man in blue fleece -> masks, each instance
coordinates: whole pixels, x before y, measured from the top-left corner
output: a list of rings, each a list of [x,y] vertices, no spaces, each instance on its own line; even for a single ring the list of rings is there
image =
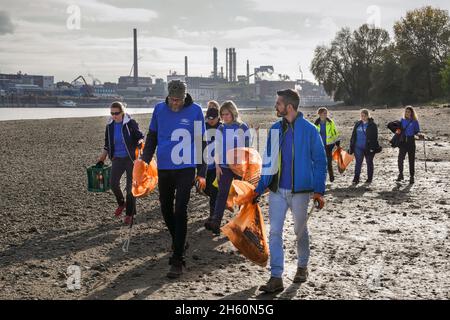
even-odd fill
[[[294,283],[305,282],[308,275],[307,267],[310,253],[307,223],[308,213],[308,205],[312,196],[319,209],[323,209],[327,164],[326,157],[322,140],[318,131],[315,126],[304,118],[302,113],[297,111],[299,104],[299,94],[294,90],[288,89],[277,92],[278,96],[275,107],[278,116],[283,119],[273,124],[269,131],[266,149],[264,155],[261,179],[255,191],[257,195],[255,201],[269,188],[269,209],[270,231],[269,241],[271,276],[267,284],[260,287],[261,291],[272,293],[283,290],[284,253],[282,232],[287,210],[290,209],[293,215],[298,258],[297,272],[294,278]]]
[[[157,156],[158,180],[159,198],[163,217],[172,238],[172,244],[173,254],[169,261],[171,266],[167,276],[171,278],[178,278],[182,273],[182,268],[184,264],[184,255],[187,231],[187,208],[190,198],[190,192],[196,178],[196,168],[198,177],[204,178],[206,167],[202,158],[203,143],[202,138],[205,132],[205,126],[204,117],[200,105],[194,103],[192,97],[186,93],[186,83],[176,80],[168,83],[168,96],[165,101],[155,105],[143,153],[143,160],[149,164],[156,150]]]

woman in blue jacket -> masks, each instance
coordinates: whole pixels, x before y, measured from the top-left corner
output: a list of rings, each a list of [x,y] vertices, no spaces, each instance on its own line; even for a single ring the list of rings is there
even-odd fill
[[[368,184],[372,183],[374,171],[374,162],[373,162],[375,154],[381,151],[381,148],[378,141],[378,128],[374,120],[370,115],[370,112],[366,109],[361,109],[360,120],[355,123],[350,142],[350,147],[349,154],[355,154],[355,170],[353,182],[353,186],[359,184],[363,160],[366,159],[367,171],[367,178],[366,183]]]
[[[215,234],[220,234],[220,227],[226,205],[227,199],[231,185],[233,179],[242,179],[232,172],[228,165],[226,157],[227,151],[234,148],[250,146],[250,135],[249,126],[240,120],[237,107],[233,101],[227,101],[222,104],[219,113],[223,123],[216,129],[215,146],[214,150],[215,154],[216,175],[218,182],[218,192],[213,215],[210,220],[205,223],[205,228],[211,231]]]
[[[217,101],[213,100],[209,101],[205,118],[206,132],[207,143],[206,147],[208,154],[207,168],[206,175],[206,186],[204,192],[209,198],[210,214],[208,218],[205,222],[205,228],[209,229],[209,224],[214,214],[215,207],[218,190],[213,184],[216,178],[216,168],[214,160],[214,145],[215,135],[218,127],[222,125],[222,122],[220,121],[219,112],[220,107]]]
[[[417,115],[412,106],[407,106],[404,111],[404,115],[401,121],[401,131],[405,138],[403,143],[399,146],[398,165],[399,173],[397,181],[401,181],[404,179],[403,172],[403,166],[406,154],[408,154],[410,177],[410,184],[414,184],[415,164],[415,150],[416,152],[415,135],[423,137],[420,133],[419,135],[420,129]]]
[[[133,165],[135,158],[135,149],[143,143],[144,136],[137,123],[130,115],[126,113],[124,105],[117,101],[112,103],[110,107],[111,115],[105,130],[105,139],[103,152],[98,159],[98,165],[102,165],[108,156],[111,160],[112,164],[111,175],[111,188],[117,200],[118,206],[113,215],[119,218],[126,207],[126,214],[124,222],[129,225],[132,221],[133,217],[136,213],[136,201],[132,193],[132,179]],[[120,180],[124,172],[126,172],[127,183],[126,184],[126,202],[120,186]]]

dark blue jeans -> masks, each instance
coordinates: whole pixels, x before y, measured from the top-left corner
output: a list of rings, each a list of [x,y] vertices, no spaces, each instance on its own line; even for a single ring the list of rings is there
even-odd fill
[[[174,248],[173,257],[183,258],[187,232],[187,224],[188,220],[187,213],[188,204],[190,199],[190,193],[195,176],[195,168],[183,168],[185,169],[163,170],[158,170],[158,178],[159,198],[163,217],[167,227],[171,235]]]
[[[242,179],[233,173],[229,168],[225,168],[221,167],[222,171],[222,175],[221,176],[218,183],[218,190],[214,213],[213,218],[216,221],[220,223],[223,217],[229,192],[231,185],[233,179]]]
[[[125,202],[124,196],[120,186],[120,181],[122,176],[126,171],[126,215],[131,216],[136,215],[136,200],[132,193],[132,183],[133,161],[129,157],[121,158],[113,157],[112,161],[111,178],[111,188],[116,198],[118,205],[123,205]]]
[[[216,170],[217,169],[213,168],[207,170],[206,179],[206,183],[205,194],[209,196],[210,213],[210,217],[212,217],[214,213],[218,191],[218,190],[219,189],[212,185],[214,181],[216,178]]]
[[[374,157],[375,154],[368,151],[364,149],[356,147],[355,150],[355,168],[354,179],[352,180],[359,182],[360,178],[361,171],[364,158],[366,159],[367,170],[367,174],[368,180],[372,181],[373,177],[374,169],[374,165],[373,161]]]

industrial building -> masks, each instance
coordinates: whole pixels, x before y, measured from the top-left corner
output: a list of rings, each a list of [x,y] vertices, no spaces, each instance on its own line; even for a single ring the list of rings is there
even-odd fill
[[[131,105],[148,107],[167,96],[167,83],[173,80],[180,80],[186,82],[189,92],[195,100],[203,104],[210,100],[216,100],[220,101],[233,100],[241,106],[272,106],[276,98],[276,92],[282,89],[291,88],[299,91],[301,99],[301,105],[306,106],[329,105],[335,102],[326,94],[323,87],[302,79],[294,81],[285,75],[276,74],[273,65],[265,65],[253,68],[254,72],[250,75],[250,61],[245,59],[245,66],[246,74],[237,75],[238,55],[236,48],[225,48],[223,57],[219,57],[219,51],[215,46],[212,50],[213,58],[212,70],[209,77],[200,77],[189,74],[189,57],[184,55],[184,74],[180,74],[175,71],[169,71],[165,82],[162,78],[139,77],[137,29],[133,29],[133,63],[129,76],[120,76],[117,83],[108,82],[103,84],[91,75],[92,83],[88,83],[83,76],[79,76],[71,82],[59,82],[55,85],[53,76],[29,75],[20,73],[14,74],[0,74],[0,92],[2,96],[13,95],[18,97],[10,97],[9,101],[15,100],[19,101],[21,95],[39,96],[54,97],[55,101],[69,97],[77,100],[79,106],[115,100],[122,100]],[[39,104],[39,98],[30,98],[35,104]],[[219,69],[219,61],[223,62]]]

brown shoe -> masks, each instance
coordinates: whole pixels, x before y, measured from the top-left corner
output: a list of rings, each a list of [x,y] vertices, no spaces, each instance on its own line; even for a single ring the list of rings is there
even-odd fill
[[[282,278],[271,277],[267,283],[266,285],[263,285],[258,289],[266,293],[272,293],[279,292],[284,290],[283,282]]]
[[[297,270],[296,274],[293,281],[295,283],[303,283],[307,281],[308,275],[308,269],[306,268],[298,267]]]
[[[174,258],[170,258],[169,262],[170,266],[169,272],[167,273],[167,277],[172,279],[177,278],[181,276],[183,271],[182,270],[184,263],[185,262],[181,259],[177,258],[172,257]]]

